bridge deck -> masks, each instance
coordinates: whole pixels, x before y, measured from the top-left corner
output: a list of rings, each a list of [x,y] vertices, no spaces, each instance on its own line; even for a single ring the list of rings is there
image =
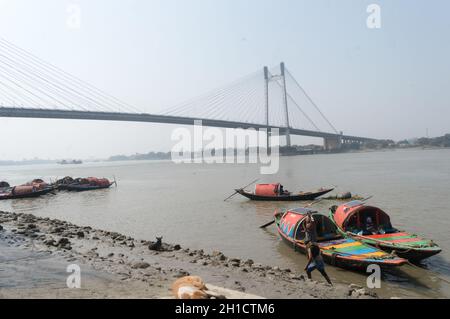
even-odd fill
[[[111,121],[140,122],[160,123],[186,125],[193,125],[195,120],[201,120],[204,126],[226,128],[241,128],[245,129],[252,128],[257,129],[266,128],[266,125],[208,119],[159,115],[144,113],[127,113],[105,112],[75,111],[28,108],[0,107],[0,117],[23,118],[60,119],[94,120]],[[311,137],[328,138],[340,138],[351,141],[359,142],[370,141],[375,139],[361,137],[335,134],[331,133],[291,128],[289,129],[290,135],[298,135]],[[286,127],[270,127],[279,129],[280,134],[286,133]]]

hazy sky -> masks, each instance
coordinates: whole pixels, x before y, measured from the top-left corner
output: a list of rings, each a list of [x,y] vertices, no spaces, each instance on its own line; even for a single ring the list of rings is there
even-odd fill
[[[27,1],[21,0],[0,0],[0,36],[42,58],[147,112],[156,112],[267,66],[271,66],[283,61],[335,126],[347,134],[383,138],[399,139],[425,135],[426,127],[433,137],[450,132],[450,18],[450,1],[380,1],[220,0],[164,0],[158,1],[74,0],[70,1],[52,0]],[[0,118],[1,143],[0,159],[93,157],[171,149],[170,134],[175,127],[170,125],[54,120],[8,119]],[[381,29],[367,29],[367,6],[373,2],[381,6]],[[68,7],[75,3],[81,10],[80,29],[68,28]]]

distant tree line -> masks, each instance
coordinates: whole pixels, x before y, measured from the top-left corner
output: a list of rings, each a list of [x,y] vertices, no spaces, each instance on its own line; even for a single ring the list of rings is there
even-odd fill
[[[0,160],[0,166],[3,165],[23,165],[42,164],[49,164],[57,162],[54,160],[49,160],[35,159],[29,160],[25,159],[23,160],[18,161],[10,160]]]
[[[417,139],[416,144],[422,146],[427,146],[446,147],[450,147],[450,134],[446,134],[443,136],[432,138],[426,138],[424,137]]]
[[[148,152],[150,153],[143,154],[139,154],[139,153],[132,155],[129,156],[125,155],[117,155],[109,157],[108,161],[116,161],[137,160],[166,160],[171,158],[171,153],[169,152]]]
[[[403,140],[396,142],[392,140],[380,140],[372,141],[364,143],[363,148],[373,149],[388,148],[397,148],[420,147],[450,147],[450,134],[445,134],[445,135],[437,137],[430,138],[424,137],[419,138],[410,140]]]

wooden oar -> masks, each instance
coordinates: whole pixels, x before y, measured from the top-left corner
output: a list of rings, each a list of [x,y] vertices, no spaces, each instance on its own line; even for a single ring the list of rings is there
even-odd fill
[[[323,198],[319,198],[321,199],[316,200],[305,206],[303,207],[307,208],[321,201],[322,199],[323,201]],[[274,220],[273,220],[259,227],[261,228],[265,228],[271,225],[276,221]]]
[[[274,223],[275,223],[275,219],[259,227],[261,228],[265,228],[269,226]]]
[[[322,198],[320,198],[316,200],[305,206],[305,208],[306,208],[318,203],[324,199]]]
[[[242,190],[258,181],[260,179],[257,179],[253,181],[247,185],[241,188],[238,189],[241,190]],[[239,191],[235,191],[234,193],[225,199],[223,200],[225,201],[236,195],[238,192]]]

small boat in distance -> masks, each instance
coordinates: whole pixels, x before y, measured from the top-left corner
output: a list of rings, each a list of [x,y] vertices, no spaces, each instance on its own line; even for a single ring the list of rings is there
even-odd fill
[[[73,160],[69,161],[65,160],[63,160],[56,163],[63,165],[74,164],[81,164],[83,163],[82,160]]]
[[[275,212],[274,217],[278,232],[282,239],[290,246],[306,255],[307,248],[304,239],[303,224],[308,213],[310,212],[316,223],[317,239],[317,243],[321,250],[323,258],[325,262],[339,267],[365,271],[369,265],[375,264],[385,268],[390,268],[400,266],[408,262],[407,260],[387,253],[371,246],[367,245],[362,242],[352,238],[347,238],[340,234],[334,224],[328,217],[310,209],[302,207],[278,212]]]
[[[419,261],[441,252],[441,248],[431,240],[427,240],[416,235],[401,231],[392,226],[389,215],[377,207],[365,205],[363,201],[352,201],[342,205],[331,207],[329,216],[337,227],[339,232],[344,235],[362,241],[367,244],[371,245],[388,252],[395,252],[396,255],[414,261]]]
[[[304,201],[313,200],[320,196],[321,196],[330,192],[335,188],[321,188],[317,190],[313,191],[293,193],[283,189],[283,186],[279,183],[274,184],[255,184],[255,192],[250,192],[243,189],[235,189],[236,192],[247,198],[251,200],[266,201]]]

